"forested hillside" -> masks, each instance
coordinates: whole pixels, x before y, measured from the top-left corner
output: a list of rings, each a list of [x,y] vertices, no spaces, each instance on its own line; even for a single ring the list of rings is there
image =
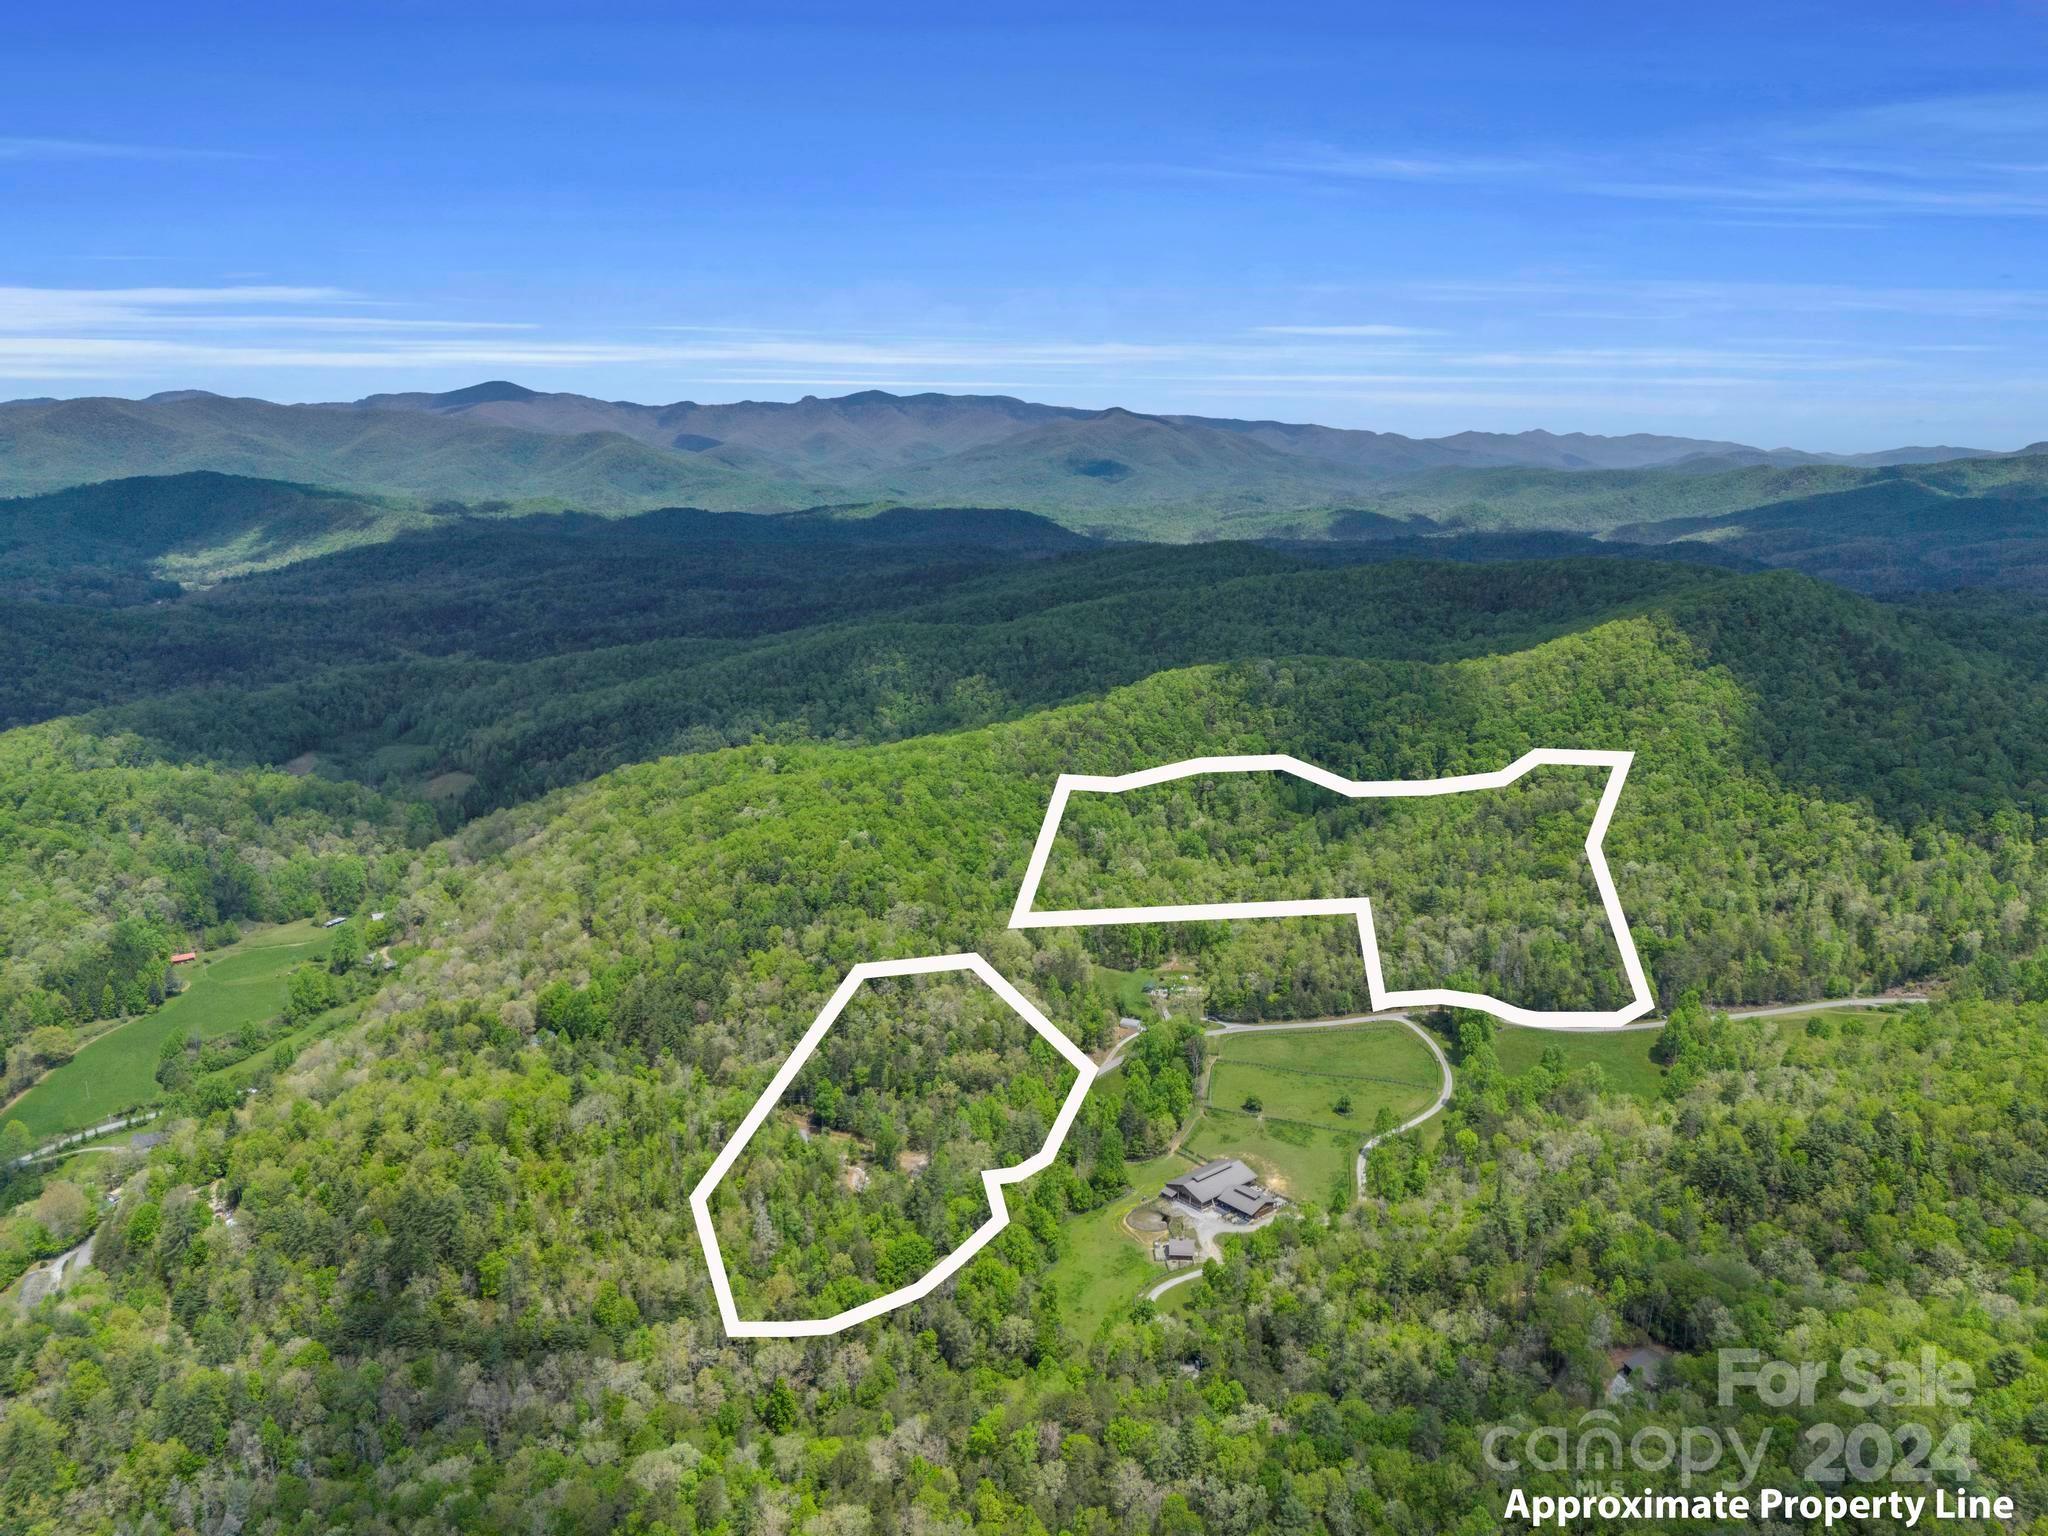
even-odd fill
[[[812,505],[816,497],[686,455],[662,452],[615,433],[591,432],[561,436],[400,412],[351,413],[182,391],[138,401],[104,398],[19,400],[0,404],[0,492],[20,496],[123,477],[204,471],[431,499],[513,501],[532,506],[574,506],[597,511],[635,511],[683,503],[756,508]]]
[[[1076,1072],[1035,1029],[974,977],[935,976],[870,982],[857,993],[716,1190],[711,1210],[742,1317],[827,1318],[922,1278],[939,1258],[956,1250],[990,1215],[980,1173],[1021,1163],[1041,1150]],[[1008,1298],[992,1295],[986,1302],[990,1323],[1000,1322]]]
[[[172,599],[186,586],[205,586],[229,577],[281,566],[351,546],[380,542],[434,522],[433,512],[396,501],[210,472],[98,483],[0,503],[0,588],[8,597],[118,605]]]
[[[1069,1339],[1043,1274],[1061,1246],[1073,1175],[1046,1175],[1006,1236],[945,1294],[850,1336],[807,1344],[723,1345],[682,1199],[715,1144],[722,1097],[693,1071],[662,1069],[504,1006],[431,1003],[306,1057],[248,1109],[184,1127],[101,1226],[97,1277],[66,1302],[0,1326],[7,1377],[8,1513],[15,1527],[155,1509],[169,1518],[472,1528],[543,1516],[560,1530],[751,1528],[785,1519],[818,1529],[1484,1530],[1507,1479],[1483,1460],[1475,1427],[1573,1422],[1598,1400],[1610,1344],[1646,1334],[1680,1352],[1677,1395],[1619,1405],[1622,1435],[1676,1415],[1755,1438],[1768,1419],[1752,1399],[1720,1407],[1705,1349],[1733,1342],[1771,1352],[1865,1344],[1904,1356],[1928,1342],[1973,1373],[1978,1477],[2039,1507],[2043,1371],[2028,1206],[2048,1154],[2039,1132],[2041,1011],[1979,1004],[1825,1030],[1724,1025],[1691,1035],[1665,1103],[1603,1099],[1598,1075],[1546,1069],[1507,1081],[1470,1034],[1446,1134],[1370,1203],[1327,1222],[1317,1209],[1236,1246],[1183,1307],[1133,1306],[1091,1340]],[[1780,1437],[1763,1470],[1779,1484],[1800,1474],[1796,1441]],[[213,1189],[238,1213],[232,1230],[208,1214]],[[1925,1409],[1877,1408],[1881,1424],[1925,1420]],[[1569,1475],[1522,1472],[1515,1481],[1560,1490]]]
[[[230,938],[245,921],[277,922],[355,907],[400,888],[413,847],[429,842],[437,829],[426,808],[388,801],[359,786],[269,772],[235,772],[158,762],[133,738],[95,736],[63,723],[0,734],[0,956],[0,1050],[7,1053],[6,1098],[31,1080],[40,1061],[21,1044],[43,1030],[41,1056],[69,1055],[71,1030],[142,1013],[163,1001],[174,983],[166,963],[171,953]]]
[[[1621,1427],[1694,1422],[1756,1435],[1762,1410],[1715,1400],[1712,1348],[1936,1347],[1975,1371],[1974,1478],[2047,1513],[2048,1363],[2037,1286],[2047,992],[2048,622],[2025,595],[1877,603],[1797,575],[1635,559],[1347,562],[1326,548],[1100,546],[1026,515],[901,513],[863,521],[676,513],[634,520],[464,518],[128,608],[22,598],[9,607],[0,833],[6,1023],[28,1076],[50,1028],[112,1030],[159,1000],[169,951],[297,918],[353,915],[257,1054],[195,1077],[186,1048],[168,1054],[160,1149],[102,1148],[4,1169],[0,1245],[6,1276],[93,1237],[93,1265],[32,1307],[0,1295],[0,1530],[751,1532],[1491,1531],[1502,1487],[1479,1436],[1613,1410]],[[1493,770],[1544,744],[1635,752],[1606,853],[1670,1030],[1626,1086],[1559,1049],[1510,1077],[1481,1018],[1433,1019],[1458,1085],[1445,1116],[1371,1154],[1364,1191],[1322,1182],[1157,1304],[1097,1273],[1136,1195],[1155,1192],[1206,1100],[1213,1043],[1200,1016],[1294,1019],[1366,1003],[1356,929],[1320,920],[1018,932],[1006,924],[1054,779],[1225,752],[1287,752],[1361,779]],[[933,1297],[835,1338],[736,1345],[724,1338],[685,1198],[824,1000],[859,960],[978,950],[1098,1057],[1120,1048],[1051,1169],[1012,1195],[1012,1226]],[[1612,1004],[1613,959],[1578,883],[1591,779],[1566,775],[1418,828],[1248,781],[1082,817],[1048,888],[1202,900],[1248,872],[1291,894],[1325,881],[1373,898],[1391,984],[1463,984],[1545,1008]],[[982,1219],[978,1173],[1035,1144],[1066,1078],[1014,1024],[944,991],[850,1010],[718,1206],[742,1295],[784,1315],[819,1316],[891,1287]],[[1718,1021],[1720,1008],[1888,990],[1932,991],[1938,1005],[1855,1018]],[[1607,1404],[1608,1350],[1650,1342],[1676,1353],[1667,1395]],[[1195,981],[1161,1016],[1145,979]],[[1766,1476],[1797,1474],[1782,1437]]]
[[[1773,776],[1755,758],[1762,708],[1676,628],[1631,618],[1497,660],[1436,664],[1297,660],[1163,673],[1103,700],[1001,726],[870,749],[787,745],[674,758],[475,823],[450,845],[466,877],[451,911],[444,886],[421,892],[423,922],[462,935],[457,966],[479,988],[545,973],[588,972],[598,1032],[678,1049],[680,1019],[718,1021],[701,1048],[724,1053],[726,1036],[792,1035],[803,1005],[763,1018],[752,974],[805,978],[812,997],[857,959],[975,947],[1027,964],[1005,922],[1054,777],[1223,752],[1288,751],[1357,778],[1415,777],[1498,768],[1535,743],[1632,748],[1638,757],[1606,847],[1659,995],[1695,988],[1727,1004],[1838,994],[1959,974],[1998,994],[2041,988],[2042,898],[2030,831],[2038,786],[2015,771],[1984,795],[1975,825],[1959,780],[1940,814],[1901,816],[1887,781],[1841,761],[1803,781]],[[1601,971],[1570,963],[1578,940],[1559,946],[1551,867],[1492,855],[1498,878],[1474,884],[1465,902],[1425,898],[1441,858],[1467,856],[1449,832],[1445,847],[1373,842],[1370,893],[1405,916],[1382,936],[1390,977],[1480,978],[1516,966],[1528,1006],[1586,1006]],[[1185,948],[1219,978],[1211,1003],[1274,1018],[1364,1006],[1356,933],[1343,923],[1243,922],[1162,935],[1142,927],[1083,932],[1099,958],[1124,967]],[[1270,822],[1216,826],[1218,839],[1257,842]],[[773,927],[768,960],[748,941],[747,912]],[[1859,778],[1887,799],[1858,805],[1849,788]],[[1086,1010],[1073,1023],[1084,1042],[1100,1038]]]
[[[1826,758],[1834,786],[1870,795],[1890,773],[1953,781],[1962,766],[1938,737],[1980,732],[1996,778],[2042,729],[2025,657],[2006,655],[2028,626],[1980,626],[1956,645],[1915,606],[1869,605],[1795,579],[1737,581],[1715,568],[1642,561],[1500,560],[1467,564],[1379,559],[1377,549],[1095,547],[1025,514],[899,513],[857,522],[676,513],[621,522],[587,519],[460,520],[413,537],[223,584],[178,602],[119,612],[17,603],[0,637],[0,719],[21,723],[109,705],[95,729],[137,733],[171,757],[264,766],[299,761],[405,795],[433,782],[473,814],[663,753],[777,737],[874,740],[985,723],[1134,681],[1165,666],[1300,654],[1429,660],[1511,651],[1623,611],[1666,613],[1757,696],[1765,757]],[[1908,785],[1905,793],[1940,815],[1953,807]]]
[[[1584,850],[1607,771],[1546,764],[1499,789],[1413,799],[1350,799],[1287,774],[1206,775],[1111,795],[1079,792],[1068,801],[1034,905],[1039,910],[1298,900],[1370,900],[1376,950],[1393,958],[1385,979],[1395,990],[1471,981],[1483,965],[1489,986],[1508,986],[1510,1003],[1540,996],[1550,1008],[1618,1010],[1631,996]],[[1305,964],[1264,954],[1252,968],[1234,962],[1209,995],[1234,1015],[1270,1013],[1277,999],[1257,993],[1257,983]],[[1175,936],[1104,930],[1100,942],[1145,958]],[[1359,942],[1343,920],[1323,925],[1342,944]],[[1203,947],[1199,925],[1187,925],[1188,947]],[[1356,986],[1339,986],[1337,1001],[1360,996]],[[1332,972],[1345,968],[1342,948],[1329,957]]]

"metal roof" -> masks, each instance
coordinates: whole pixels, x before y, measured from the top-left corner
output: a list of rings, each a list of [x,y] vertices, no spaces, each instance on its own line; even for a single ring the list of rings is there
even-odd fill
[[[1221,1159],[1209,1162],[1166,1183],[1166,1190],[1179,1190],[1183,1196],[1197,1204],[1210,1204],[1225,1191],[1237,1185],[1255,1182],[1256,1176],[1248,1166],[1238,1159]]]

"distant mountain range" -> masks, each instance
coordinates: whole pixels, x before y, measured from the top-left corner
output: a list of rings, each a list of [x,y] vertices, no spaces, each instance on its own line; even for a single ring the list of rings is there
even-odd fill
[[[615,516],[677,506],[722,512],[871,514],[892,506],[1034,513],[1097,539],[1367,541],[1424,551],[1521,549],[1530,537],[1574,537],[1739,565],[1792,565],[1871,592],[1933,586],[2048,586],[2048,443],[2012,453],[1942,447],[1835,456],[1676,436],[1469,432],[1432,439],[1295,424],[1044,406],[1003,395],[847,395],[833,399],[649,406],[486,383],[471,388],[296,407],[185,390],[143,399],[28,399],[0,405],[0,499],[0,593],[120,604],[399,535],[465,515],[570,510]]]
[[[1435,439],[1277,422],[1080,410],[996,396],[866,393],[786,402],[648,405],[532,390],[500,380],[446,393],[381,394],[334,405],[283,405],[182,390],[135,401],[106,398],[18,401],[0,406],[0,493],[32,493],[121,476],[207,470],[384,494],[617,512],[680,504],[731,510],[779,510],[830,504],[999,505],[1034,510],[1101,530],[1190,536],[1244,522],[1269,526],[1301,512],[1362,506],[1390,487],[1438,474],[1492,470],[1722,472],[1733,468],[1880,467],[1998,456],[1987,449],[1907,447],[1870,455],[1828,455],[1677,436],[1467,432]]]
[[[805,474],[843,485],[1009,444],[1026,460],[1075,454],[1085,463],[1092,448],[1122,445],[1132,434],[1163,425],[1179,440],[1213,450],[1209,433],[1229,434],[1285,456],[1327,463],[1380,480],[1445,468],[1536,467],[1566,470],[1650,468],[1705,460],[1713,469],[1752,464],[1832,463],[1877,466],[1996,456],[1993,450],[1947,447],[1909,447],[1862,455],[1836,455],[1785,448],[1765,450],[1734,442],[1641,434],[1614,437],[1535,430],[1514,434],[1467,432],[1436,439],[1272,421],[1136,413],[1119,408],[1091,411],[994,396],[862,392],[842,397],[710,405],[686,401],[660,407],[530,390],[511,382],[494,381],[447,393],[381,394],[332,408],[352,410],[427,412],[559,435],[611,431],[660,448],[703,455],[742,470]]]

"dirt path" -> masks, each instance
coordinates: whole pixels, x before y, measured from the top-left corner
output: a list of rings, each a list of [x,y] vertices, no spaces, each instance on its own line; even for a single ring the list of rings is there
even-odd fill
[[[96,1232],[62,1254],[33,1266],[20,1277],[17,1294],[20,1306],[26,1311],[44,1298],[62,1289],[67,1276],[91,1262]]]

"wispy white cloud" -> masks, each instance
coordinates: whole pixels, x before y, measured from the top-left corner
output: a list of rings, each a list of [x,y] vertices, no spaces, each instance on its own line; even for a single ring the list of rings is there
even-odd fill
[[[1253,328],[1253,334],[1310,337],[1349,338],[1399,338],[1441,334],[1437,329],[1394,324],[1364,323],[1318,325],[1314,324],[1266,325]]]
[[[1644,201],[1792,220],[1886,217],[2037,217],[2048,215],[2048,168],[2040,149],[2048,133],[2048,95],[2017,94],[1938,98],[1793,119],[1734,122],[1685,142],[1653,141],[1592,148],[1565,145],[1514,155],[1377,146],[1365,149],[1330,144],[1284,145],[1223,162],[1233,172],[1338,183],[1440,183],[1615,200]]]
[[[654,399],[766,397],[872,389],[996,392],[1149,411],[1209,410],[1431,432],[1514,423],[1615,431],[1634,421],[1685,421],[1714,436],[1783,437],[1823,396],[1839,409],[1881,408],[1897,423],[1921,423],[1932,400],[1960,422],[1981,396],[2015,416],[2048,396],[2042,380],[2017,377],[2048,314],[2048,291],[1612,279],[1560,271],[1540,277],[1270,293],[1214,330],[1155,323],[1146,333],[1065,335],[973,317],[950,329],[919,318],[895,327],[864,316],[857,329],[679,324],[576,334],[526,321],[426,315],[344,287],[255,283],[86,290],[0,286],[0,380],[44,381],[17,394],[114,383],[125,393],[189,385],[278,396],[275,380],[297,381],[302,399],[511,376],[539,386]],[[1274,304],[1285,314],[1394,314],[1398,321],[1256,322]],[[1977,347],[1997,353],[1952,365],[1929,349]],[[1720,424],[1743,412],[1751,432]],[[1908,424],[1886,437],[1927,435]]]
[[[1623,178],[1581,181],[1576,190],[1597,196],[1718,206],[1743,206],[1823,213],[1847,209],[1906,215],[1967,216],[2039,216],[2048,213],[2048,175],[1977,168],[1967,179],[1953,170],[1910,173],[1900,169],[1881,174],[1760,174],[1750,171],[1716,175],[1712,167],[1701,167],[1701,173],[1669,179]]]
[[[354,296],[336,287],[275,286],[141,287],[110,289],[56,288],[14,286],[0,287],[0,328],[15,330],[63,329],[84,326],[154,324],[180,312],[200,309],[224,313],[272,310],[288,315],[298,305],[350,303]]]
[[[2048,317],[2048,287],[1952,287],[1622,278],[1598,272],[1568,277],[1437,281],[1409,284],[1408,291],[1417,297],[1474,305],[1549,300],[1569,307],[1579,317],[1674,319],[1732,313],[1753,317],[1820,314],[1877,314],[1975,320]]]
[[[1412,153],[1359,151],[1323,143],[1305,143],[1275,147],[1262,154],[1226,163],[1224,169],[1247,173],[1294,175],[1370,181],[1417,182],[1490,182],[1545,173],[1549,167],[1545,160],[1500,155],[1417,152]]]
[[[239,160],[262,158],[244,151],[208,149],[166,144],[141,144],[72,139],[68,138],[0,135],[0,161]]]

